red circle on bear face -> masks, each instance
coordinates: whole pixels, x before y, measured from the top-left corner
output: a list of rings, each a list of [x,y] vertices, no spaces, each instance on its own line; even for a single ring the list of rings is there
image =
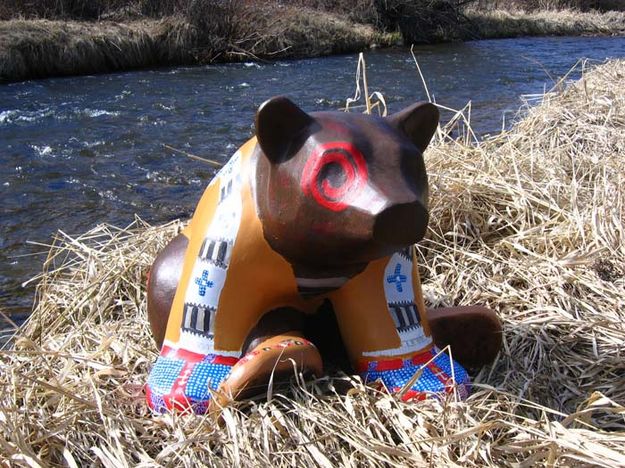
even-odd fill
[[[311,195],[318,204],[333,211],[342,211],[348,207],[350,201],[355,199],[365,187],[368,179],[368,172],[366,162],[363,155],[352,143],[338,141],[319,144],[314,149],[307,161],[302,174],[301,185],[304,194]],[[336,165],[340,171],[341,179],[339,185],[333,185],[323,173],[332,165]]]

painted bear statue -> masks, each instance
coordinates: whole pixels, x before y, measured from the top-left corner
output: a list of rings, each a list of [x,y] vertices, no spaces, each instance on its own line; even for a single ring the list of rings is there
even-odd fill
[[[266,386],[270,379],[286,378],[295,370],[321,376],[323,363],[319,345],[325,340],[323,332],[314,343],[303,326],[322,307],[331,306],[344,350],[353,368],[368,382],[378,381],[407,400],[456,390],[462,397],[468,393],[469,379],[464,366],[480,365],[494,358],[501,344],[501,324],[493,312],[481,306],[432,310],[425,309],[413,244],[423,238],[428,222],[428,186],[423,154],[438,125],[438,110],[432,103],[418,103],[387,117],[337,112],[306,113],[285,97],[274,97],[260,106],[255,117],[256,136],[243,145],[208,185],[188,226],[157,256],[148,281],[148,313],[154,337],[161,350],[145,386],[149,406],[157,412],[190,408],[201,414],[212,401],[224,403]],[[457,362],[438,347],[450,345]]]

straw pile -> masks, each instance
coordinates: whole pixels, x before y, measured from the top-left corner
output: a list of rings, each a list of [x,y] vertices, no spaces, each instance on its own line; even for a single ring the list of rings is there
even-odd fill
[[[625,250],[623,237],[625,126],[625,61],[613,61],[584,74],[583,79],[567,89],[549,95],[510,131],[478,145],[449,141],[437,143],[425,154],[430,173],[432,209],[431,230],[421,248],[426,299],[431,305],[487,303],[498,310],[505,324],[505,346],[496,363],[474,375],[475,390],[467,401],[428,401],[411,405],[361,385],[356,379],[338,376],[303,385],[292,385],[286,397],[274,391],[271,397],[224,409],[220,418],[173,415],[151,416],[144,406],[141,388],[157,352],[150,338],[145,316],[144,274],[157,250],[180,229],[177,223],[155,228],[139,222],[123,230],[102,226],[74,239],[62,234],[51,250],[39,288],[39,301],[31,319],[20,331],[13,349],[0,353],[0,455],[19,465],[188,466],[391,466],[534,466],[625,466],[625,307]]]

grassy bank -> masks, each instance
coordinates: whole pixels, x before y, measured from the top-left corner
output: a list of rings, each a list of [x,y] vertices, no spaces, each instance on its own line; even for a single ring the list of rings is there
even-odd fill
[[[496,10],[497,2],[466,6],[467,2],[448,0],[413,2],[406,0],[365,0],[351,1],[300,0],[284,4],[271,0],[178,0],[174,2],[155,0],[61,0],[32,2],[0,1],[0,44],[0,81],[12,81],[51,76],[85,74],[167,65],[210,63],[220,61],[306,57],[359,51],[374,45],[388,46],[402,42],[406,44],[533,35],[623,34],[625,30],[625,12],[586,12],[567,10],[538,11],[531,9]],[[519,1],[514,4],[519,8],[532,3]]]
[[[604,13],[596,12],[583,12],[572,10],[547,10],[530,12],[521,10],[487,10],[483,11],[471,10],[465,13],[471,24],[469,38],[472,34],[481,39],[529,36],[600,35],[625,35],[625,13],[613,11]]]
[[[314,12],[304,8],[283,8],[281,12],[263,11],[261,17],[253,17],[251,11],[239,18],[239,27],[234,31],[228,30],[228,24],[219,25],[188,22],[185,18],[175,16],[160,20],[148,19],[125,22],[88,22],[45,20],[18,20],[0,21],[0,81],[14,81],[41,77],[98,73],[166,65],[211,63],[217,61],[229,61],[327,55],[362,50],[372,45],[388,46],[398,41],[399,35],[379,31],[370,25],[353,23],[342,17],[327,12]]]
[[[183,63],[191,58],[188,52],[179,46],[173,33],[178,26],[184,36],[184,26],[165,22],[156,22],[108,23],[104,22],[94,23],[67,22],[44,20],[12,20],[0,23],[0,77],[6,80],[18,80],[51,76],[97,73],[174,63]]]
[[[133,465],[286,466],[622,466],[625,455],[625,400],[623,347],[625,342],[625,242],[622,226],[625,203],[625,89],[625,61],[615,61],[585,73],[582,79],[567,89],[552,93],[509,131],[477,145],[438,139],[425,154],[431,185],[431,224],[425,241],[420,244],[425,297],[429,305],[485,303],[498,311],[504,323],[504,348],[495,363],[474,376],[475,388],[468,401],[427,401],[408,405],[347,378],[322,379],[306,387],[293,386],[290,400],[276,393],[270,401],[245,402],[225,410],[220,421],[207,417],[151,416],[145,408],[142,386],[157,353],[147,327],[144,283],[146,272],[157,251],[181,229],[178,223],[152,228],[139,223],[125,230],[101,226],[77,238],[61,237],[51,251],[38,291],[39,303],[27,324],[20,329],[14,350],[0,352],[0,454],[18,465],[122,466]]]

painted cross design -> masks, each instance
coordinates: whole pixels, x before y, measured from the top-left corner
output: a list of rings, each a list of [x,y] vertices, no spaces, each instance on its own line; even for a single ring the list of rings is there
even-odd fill
[[[213,282],[208,280],[208,276],[209,274],[208,270],[203,270],[201,277],[197,277],[195,278],[195,282],[199,287],[199,295],[203,297],[206,293],[207,288],[212,288],[213,286]]]
[[[387,282],[390,284],[394,284],[398,292],[403,292],[402,284],[407,281],[407,276],[401,274],[401,264],[397,263],[393,274],[387,277]]]

